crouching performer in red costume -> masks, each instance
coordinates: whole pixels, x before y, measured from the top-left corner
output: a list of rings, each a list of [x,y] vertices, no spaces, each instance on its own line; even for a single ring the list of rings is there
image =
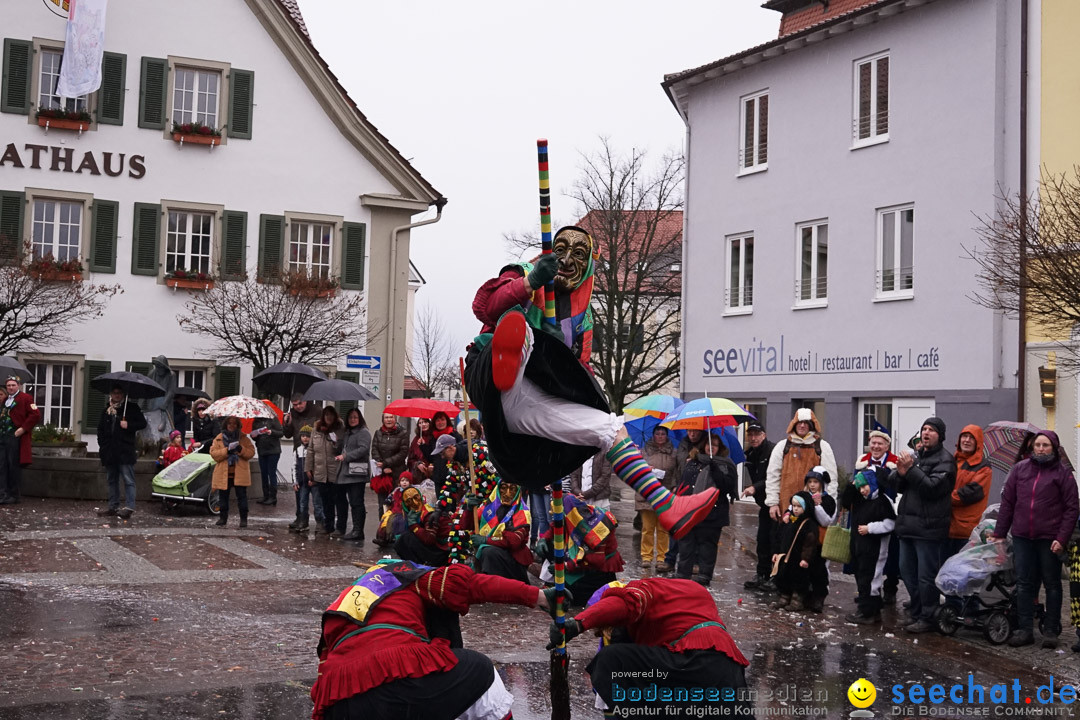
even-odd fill
[[[704,587],[688,579],[648,578],[624,583],[614,582],[598,589],[590,599],[587,608],[565,623],[566,641],[590,629],[602,636],[600,649],[586,668],[597,696],[597,707],[603,709],[606,718],[641,713],[643,707],[655,708],[665,717],[701,717],[698,708],[716,708],[709,717],[753,717],[753,706],[745,694],[745,667],[749,664],[722,623],[713,598]],[[558,629],[552,623],[550,649],[558,640]]]
[[[659,524],[679,539],[712,510],[718,490],[678,498],[660,484],[626,435],[589,368],[592,343],[593,238],[583,229],[571,226],[560,229],[554,238],[552,252],[532,262],[503,266],[498,277],[485,282],[474,297],[473,312],[484,326],[468,350],[465,380],[469,395],[482,414],[492,462],[502,476],[534,492],[559,481],[600,451],[607,451],[617,475],[646,499],[657,513]],[[555,289],[554,306],[557,325],[543,321],[544,286],[553,280]]]
[[[323,613],[318,677],[311,691],[314,720],[355,720],[371,718],[382,720],[495,720],[512,719],[513,696],[506,690],[490,659],[478,652],[452,646],[445,638],[433,636],[429,629],[431,613],[467,613],[471,605],[487,602],[549,608],[548,597],[541,591],[524,583],[493,576],[480,575],[460,564],[435,569],[409,562],[388,560],[373,567],[346,590]]]

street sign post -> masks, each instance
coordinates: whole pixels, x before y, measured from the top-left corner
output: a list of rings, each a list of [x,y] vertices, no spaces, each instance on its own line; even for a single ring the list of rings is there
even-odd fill
[[[381,375],[380,370],[369,370],[365,369],[361,371],[361,384],[368,386],[376,386],[380,383]]]
[[[379,371],[381,368],[381,357],[367,355],[351,354],[346,357],[346,367],[351,368]]]

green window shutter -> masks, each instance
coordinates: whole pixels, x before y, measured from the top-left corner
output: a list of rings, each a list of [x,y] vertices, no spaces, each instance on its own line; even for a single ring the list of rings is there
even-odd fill
[[[217,366],[215,369],[215,399],[236,395],[240,394],[240,368],[233,366]]]
[[[134,361],[127,361],[125,366],[126,371],[141,374],[149,377],[149,374],[153,367],[152,362]]]
[[[97,120],[99,124],[122,125],[125,101],[126,59],[126,55],[106,51],[103,55],[101,73],[101,84],[98,97]]]
[[[107,394],[91,388],[91,381],[103,374],[110,372],[111,368],[111,361],[86,360],[84,364],[84,374],[82,432],[87,433],[95,432],[102,413],[108,401]]]
[[[341,289],[364,290],[366,225],[362,223],[352,223],[346,222],[343,227],[343,235],[341,265]]]
[[[263,282],[276,282],[280,280],[283,268],[285,223],[284,216],[261,214],[260,219],[260,225],[258,259],[258,279]]]
[[[220,276],[222,280],[244,280],[246,271],[247,219],[247,213],[239,211],[224,211],[222,219]]]
[[[0,191],[0,264],[9,264],[18,260],[23,232],[23,218],[25,203],[25,194],[21,192],[8,192]]]
[[[5,37],[3,47],[3,60],[2,83],[0,87],[0,112],[29,115],[33,47],[32,42]]]
[[[161,208],[160,204],[140,203],[135,203],[132,239],[132,252],[131,273],[135,275],[158,275],[159,226],[160,222]]]
[[[138,124],[139,128],[164,129],[166,122],[166,99],[168,83],[168,61],[163,59],[144,57],[141,60],[141,68],[139,118]]]
[[[119,202],[95,199],[92,204],[92,220],[91,241],[88,262],[90,272],[116,273],[116,251]]]
[[[343,421],[347,412],[359,405],[356,401],[340,401],[336,403],[337,410]],[[359,373],[350,371],[338,371],[335,375],[336,379],[344,380],[350,382],[359,383],[360,378]]]
[[[229,76],[230,82],[230,91],[227,136],[231,138],[251,139],[252,135],[253,107],[253,93],[254,71],[232,69]]]

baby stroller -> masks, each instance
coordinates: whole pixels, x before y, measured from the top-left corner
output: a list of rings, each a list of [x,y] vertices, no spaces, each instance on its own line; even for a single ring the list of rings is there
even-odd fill
[[[219,492],[211,489],[212,474],[215,461],[209,454],[199,453],[191,453],[175,461],[155,475],[152,481],[152,497],[161,498],[163,510],[167,512],[185,503],[202,504],[213,516],[220,513]]]
[[[937,613],[938,630],[945,635],[952,635],[961,627],[981,631],[988,642],[994,645],[1003,644],[1017,626],[1016,575],[1014,569],[1010,538],[998,545],[991,540],[998,506],[994,505],[988,508],[979,524],[975,527],[965,548],[944,562],[936,578],[937,587],[947,596],[947,600]],[[1041,632],[1043,625],[1044,607],[1036,603],[1034,614]]]

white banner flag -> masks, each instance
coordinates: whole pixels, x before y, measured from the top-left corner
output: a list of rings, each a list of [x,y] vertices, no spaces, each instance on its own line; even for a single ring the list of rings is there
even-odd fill
[[[101,66],[104,49],[104,37],[107,0],[70,0],[70,6],[62,64],[56,90],[58,95],[65,98],[75,98],[95,91],[101,86]]]

